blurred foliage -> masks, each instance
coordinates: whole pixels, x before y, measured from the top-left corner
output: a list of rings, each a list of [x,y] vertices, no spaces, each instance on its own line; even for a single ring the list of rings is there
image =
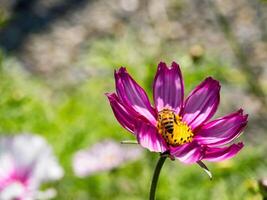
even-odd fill
[[[244,78],[226,63],[209,55],[204,55],[197,63],[193,62],[189,55],[184,55],[174,48],[165,54],[158,53],[152,48],[146,48],[133,38],[129,37],[116,41],[111,38],[92,42],[86,48],[81,60],[82,65],[94,66],[90,69],[98,72],[82,81],[79,85],[72,85],[68,84],[59,86],[51,80],[40,79],[32,76],[22,69],[15,59],[1,54],[0,59],[0,131],[4,134],[16,134],[22,132],[30,132],[37,133],[45,137],[53,146],[66,172],[63,180],[52,184],[48,184],[42,187],[55,187],[58,191],[57,199],[76,200],[94,200],[107,199],[126,200],[147,199],[152,174],[158,155],[147,151],[141,160],[124,166],[115,170],[98,174],[83,179],[74,177],[71,167],[72,156],[75,151],[88,146],[105,138],[114,138],[118,140],[133,139],[133,137],[120,127],[113,115],[104,93],[114,91],[113,69],[126,65],[129,71],[148,92],[151,98],[151,87],[156,69],[156,62],[161,59],[169,63],[176,58],[180,58],[179,63],[181,64],[187,93],[207,76],[213,76],[222,82],[227,84],[231,79],[236,84],[243,84]],[[179,199],[187,200],[192,199],[204,200],[213,199],[220,200],[263,199],[257,185],[257,180],[264,175],[266,163],[263,151],[259,148],[255,149],[248,143],[246,148],[235,158],[229,161],[208,165],[214,176],[214,180],[210,181],[204,172],[196,165],[184,165],[176,161],[167,161],[161,173],[157,194],[157,200],[168,199],[172,200]]]
[[[0,9],[0,28],[7,24],[9,17],[7,12],[1,8]]]
[[[83,65],[95,66],[98,69],[102,69],[110,71],[111,67],[117,68],[122,66],[127,67],[127,70],[132,74],[136,74],[135,79],[145,87],[146,91],[151,92],[151,89],[156,69],[157,62],[163,61],[170,65],[172,61],[178,62],[182,68],[187,93],[189,91],[207,76],[211,76],[223,82],[228,82],[242,85],[245,81],[244,75],[235,68],[229,66],[229,63],[216,57],[213,55],[207,55],[203,54],[197,62],[194,62],[190,54],[183,54],[175,45],[173,46],[169,44],[161,44],[161,49],[156,46],[148,46],[141,41],[128,34],[125,37],[117,39],[109,38],[97,40],[88,44],[88,50],[85,50],[85,54],[81,58]]]

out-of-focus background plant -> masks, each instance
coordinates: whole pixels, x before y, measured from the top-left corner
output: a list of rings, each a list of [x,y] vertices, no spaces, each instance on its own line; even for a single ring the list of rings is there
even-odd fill
[[[267,128],[267,2],[263,0],[239,0],[235,1],[225,0],[186,1],[182,0],[98,0],[0,0],[0,135],[13,135],[22,132],[29,132],[41,135],[50,143],[65,172],[64,178],[59,181],[42,185],[43,189],[52,187],[58,192],[55,199],[96,200],[114,199],[133,200],[147,198],[150,181],[157,156],[145,151],[138,160],[126,162],[121,166],[112,167],[107,171],[92,173],[87,177],[76,177],[72,167],[73,157],[77,151],[89,147],[110,137],[118,141],[134,138],[119,126],[114,117],[104,93],[114,90],[113,70],[121,66],[126,66],[128,70],[150,94],[157,63],[162,60],[170,64],[174,60],[180,64],[185,79],[187,92],[207,76],[212,76],[222,83],[221,102],[217,116],[221,116],[241,107],[249,114],[249,124],[241,139],[245,141],[245,147],[237,157],[226,162],[208,164],[215,177],[211,182],[198,166],[181,164],[177,161],[166,163],[161,175],[157,193],[158,199],[197,199],[236,200],[245,199],[256,200],[266,198],[267,188],[266,184],[267,170],[266,150]]]

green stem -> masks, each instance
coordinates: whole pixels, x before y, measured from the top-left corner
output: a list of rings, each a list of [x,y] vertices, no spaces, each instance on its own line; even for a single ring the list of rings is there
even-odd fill
[[[160,156],[160,157],[156,166],[153,176],[150,189],[150,195],[149,200],[155,200],[155,196],[157,185],[158,180],[160,172],[165,161],[167,157],[168,156]]]

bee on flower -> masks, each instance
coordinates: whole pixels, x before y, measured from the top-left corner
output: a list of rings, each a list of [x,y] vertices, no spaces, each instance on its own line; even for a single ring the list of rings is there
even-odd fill
[[[184,99],[184,84],[179,65],[174,62],[169,68],[165,63],[161,62],[158,66],[153,85],[153,92],[154,106],[151,104],[147,95],[143,88],[137,84],[135,80],[129,75],[126,69],[122,67],[115,72],[116,93],[108,93],[107,96],[115,116],[120,124],[135,136],[139,144],[143,147],[153,152],[159,152],[168,156],[172,159],[177,159],[184,163],[203,163],[200,161],[205,160],[213,162],[225,160],[233,157],[244,147],[242,142],[232,144],[233,141],[240,136],[247,123],[248,115],[244,114],[242,109],[222,117],[214,120],[210,120],[214,115],[218,107],[220,98],[220,85],[218,81],[210,77],[207,78],[202,82]]]

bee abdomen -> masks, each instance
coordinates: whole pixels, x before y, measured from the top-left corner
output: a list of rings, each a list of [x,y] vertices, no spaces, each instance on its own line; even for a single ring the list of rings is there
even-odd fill
[[[167,122],[164,123],[164,128],[165,128],[167,132],[172,133],[173,131],[173,122],[171,121]]]

